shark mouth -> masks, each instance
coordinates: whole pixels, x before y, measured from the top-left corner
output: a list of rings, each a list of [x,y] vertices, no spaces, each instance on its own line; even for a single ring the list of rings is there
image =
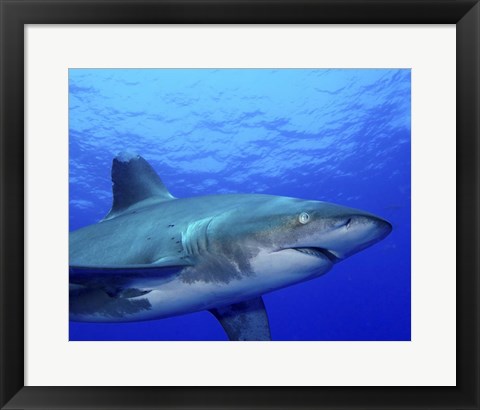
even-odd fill
[[[322,258],[320,257],[325,257],[329,259],[330,261],[334,263],[340,260],[339,259],[339,258],[330,251],[326,249],[317,247],[305,247],[303,248],[290,248],[292,249],[299,252],[312,256]]]

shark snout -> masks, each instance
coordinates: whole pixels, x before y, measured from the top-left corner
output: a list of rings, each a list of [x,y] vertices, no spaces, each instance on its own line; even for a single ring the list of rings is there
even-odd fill
[[[390,222],[387,221],[381,218],[375,216],[373,217],[369,217],[372,219],[371,223],[375,224],[378,232],[380,236],[379,240],[380,240],[386,237],[391,232],[393,228]]]
[[[392,230],[392,226],[388,221],[373,215],[363,214],[357,215],[349,215],[345,217],[346,222],[330,233],[325,241],[324,247],[330,251],[339,260],[344,259],[364,249],[369,247],[385,238]]]

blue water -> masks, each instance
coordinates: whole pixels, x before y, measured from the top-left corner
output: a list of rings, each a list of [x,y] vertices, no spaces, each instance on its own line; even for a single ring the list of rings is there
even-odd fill
[[[273,340],[411,340],[411,244],[410,203],[411,171],[411,70],[373,69],[219,69],[70,69],[69,74],[70,219],[70,231],[97,222],[108,212],[112,203],[110,173],[112,158],[120,151],[137,152],[153,165],[174,197],[229,193],[262,193],[328,201],[366,210],[390,220],[394,231],[383,241],[338,264],[325,276],[265,295],[264,299],[269,315]],[[117,324],[70,323],[70,340],[227,340],[223,330],[210,313],[201,312],[173,318],[144,322]]]

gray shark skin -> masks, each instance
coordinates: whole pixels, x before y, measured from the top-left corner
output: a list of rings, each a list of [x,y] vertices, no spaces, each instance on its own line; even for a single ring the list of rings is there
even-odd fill
[[[151,166],[141,156],[121,154],[114,159],[112,167],[113,205],[107,216],[100,222],[70,233],[70,319],[74,321],[103,322],[122,322],[158,319],[204,310],[212,312],[222,325],[230,340],[270,340],[270,329],[262,298],[263,294],[321,276],[342,260],[380,241],[390,233],[392,228],[387,221],[366,212],[325,202],[258,194],[213,195],[178,199],[171,195]]]

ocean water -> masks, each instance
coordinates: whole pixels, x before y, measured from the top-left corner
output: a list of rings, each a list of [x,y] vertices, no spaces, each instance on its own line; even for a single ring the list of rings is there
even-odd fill
[[[113,157],[123,151],[138,153],[150,162],[172,194],[177,197],[230,193],[260,193],[326,201],[368,211],[387,219],[393,226],[393,231],[386,239],[334,266],[330,272],[318,278],[264,295],[273,340],[364,341],[410,340],[411,336],[411,162],[411,72],[405,69],[69,69],[70,231],[99,221],[106,215],[112,204],[110,172]],[[223,329],[209,312],[199,312],[161,320],[126,323],[70,323],[70,340],[226,340]]]

